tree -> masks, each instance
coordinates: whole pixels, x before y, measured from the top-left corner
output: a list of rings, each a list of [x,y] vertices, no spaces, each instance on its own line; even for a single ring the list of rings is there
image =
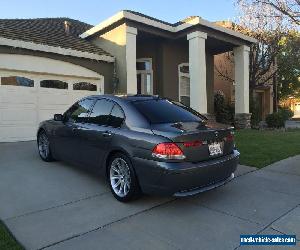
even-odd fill
[[[275,17],[280,16],[285,18],[285,21],[292,23],[299,26],[300,24],[300,0],[247,0],[248,4],[254,4],[261,5],[263,9],[270,7],[274,10],[271,14],[267,12],[265,12],[264,16],[269,17]],[[245,2],[244,0],[241,1]]]
[[[281,51],[278,56],[278,72],[279,94],[279,99],[285,99],[291,96],[298,98],[300,98],[300,33],[292,29],[280,42],[281,46],[282,46]]]
[[[252,94],[253,90],[256,86],[267,85],[273,85],[274,93],[274,109],[277,110],[277,78],[278,72],[277,57],[281,52],[282,46],[281,42],[283,37],[287,37],[287,31],[293,28],[295,26],[285,20],[285,16],[273,7],[265,4],[260,1],[252,0],[236,0],[236,4],[238,11],[238,16],[235,21],[231,26],[232,29],[257,39],[257,42],[251,46],[249,62],[249,77],[250,99],[250,103],[255,103],[252,99],[253,95]],[[232,53],[226,53],[225,58],[224,66],[221,64],[216,70],[222,78],[230,81],[230,77],[232,76],[232,72],[229,72],[223,69],[228,68],[228,64],[234,64]]]
[[[276,12],[273,7],[263,5],[262,3],[258,3],[254,0],[238,0],[238,6],[239,15],[237,18],[238,25],[236,26],[236,30],[257,39],[257,43],[252,45],[250,53],[250,88],[258,85],[262,85],[270,83],[273,83],[273,80],[277,73],[276,58],[280,52],[281,48],[280,40],[286,35],[286,30],[290,30],[290,25],[284,21],[284,16]]]

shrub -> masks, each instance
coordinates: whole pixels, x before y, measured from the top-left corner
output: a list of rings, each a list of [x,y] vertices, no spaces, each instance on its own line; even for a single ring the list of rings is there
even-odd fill
[[[266,122],[268,126],[268,127],[273,128],[279,128],[284,127],[285,123],[285,121],[291,118],[294,114],[290,109],[284,108],[280,108],[277,113],[269,114],[266,118]]]
[[[288,108],[279,108],[278,113],[282,114],[281,115],[285,121],[288,120],[294,116],[294,115],[293,111]]]
[[[280,112],[276,112],[278,113],[275,113],[267,115],[266,120],[266,122],[269,128],[279,128],[284,127],[285,123],[285,122],[284,118]]]
[[[217,122],[228,124],[233,124],[234,120],[234,107],[226,103],[225,100],[224,94],[220,92],[216,92],[214,96],[214,110]]]

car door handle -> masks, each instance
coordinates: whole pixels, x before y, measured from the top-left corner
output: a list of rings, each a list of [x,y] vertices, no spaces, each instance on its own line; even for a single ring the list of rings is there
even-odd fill
[[[102,133],[103,137],[109,137],[113,134],[109,131],[106,131]]]

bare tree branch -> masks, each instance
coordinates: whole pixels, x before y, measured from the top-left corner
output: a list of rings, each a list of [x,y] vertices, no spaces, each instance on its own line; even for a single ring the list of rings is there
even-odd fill
[[[270,13],[265,12],[265,17],[277,17],[283,15],[284,18],[288,21],[294,23],[294,24],[299,26],[300,24],[300,0],[248,0],[247,3],[250,4],[255,4],[259,5],[260,4],[265,6],[269,6],[275,10],[272,14],[271,16]],[[243,0],[237,0],[238,4],[242,3],[240,2],[246,2]]]

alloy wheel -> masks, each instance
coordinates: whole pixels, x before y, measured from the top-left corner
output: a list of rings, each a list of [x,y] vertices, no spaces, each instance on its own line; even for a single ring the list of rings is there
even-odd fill
[[[115,194],[120,197],[124,197],[127,196],[130,190],[131,184],[130,170],[129,167],[124,159],[120,158],[116,158],[112,161],[110,171],[110,180],[111,186]]]
[[[49,156],[50,149],[49,146],[49,141],[47,135],[45,133],[41,133],[38,138],[38,149],[40,154],[43,159],[47,159]]]

